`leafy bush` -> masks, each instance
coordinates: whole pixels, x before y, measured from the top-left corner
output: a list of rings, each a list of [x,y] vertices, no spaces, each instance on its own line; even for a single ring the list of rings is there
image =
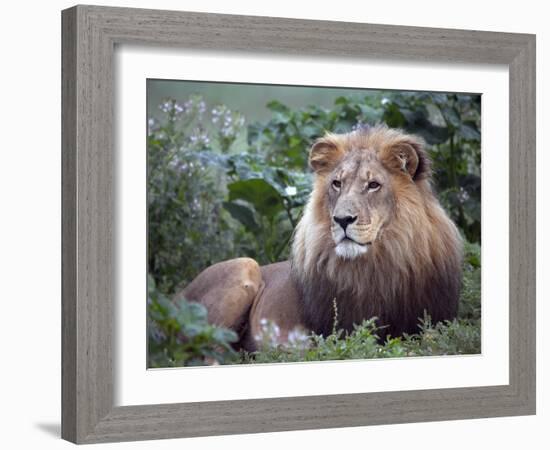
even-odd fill
[[[223,201],[227,190],[224,168],[228,151],[244,124],[242,116],[231,112],[226,107],[214,107],[208,116],[205,102],[199,97],[192,97],[182,104],[168,99],[159,106],[164,116],[161,122],[150,118],[147,146],[148,244],[148,269],[160,290],[166,293],[173,292],[178,286],[187,284],[200,270],[220,260],[232,257],[238,250],[238,230],[232,229],[229,215],[223,207]]]
[[[232,181],[227,185],[228,191],[228,201],[224,202],[224,206],[234,219],[240,222],[252,239],[252,246],[248,250],[247,255],[254,257],[261,265],[282,260],[288,257],[288,245],[302,208],[306,202],[311,189],[311,175],[304,171],[287,170],[280,167],[266,166],[265,159],[257,155],[239,154],[229,158],[229,167],[228,174]]]
[[[459,318],[480,324],[479,323],[481,316],[481,304],[480,300],[481,292],[481,249],[479,244],[474,244],[466,242],[464,250],[463,275],[459,308]]]
[[[479,327],[466,322],[455,320],[444,323],[440,322],[434,325],[427,317],[420,325],[420,333],[402,337],[388,338],[383,344],[379,343],[373,318],[355,326],[351,333],[346,334],[341,330],[326,337],[315,335],[306,336],[301,345],[295,345],[263,346],[259,351],[252,353],[243,353],[240,363],[261,363],[315,361],[382,358],[395,357],[473,354],[479,353],[481,340]]]
[[[289,241],[311,190],[312,176],[307,167],[308,150],[314,140],[328,131],[347,132],[361,124],[381,122],[421,135],[426,141],[433,161],[434,187],[443,205],[466,239],[463,284],[458,320],[433,325],[427,316],[416,335],[393,338],[382,344],[377,341],[373,321],[366,321],[348,336],[337,330],[328,337],[294,335],[290,349],[264,347],[256,354],[241,354],[241,361],[252,362],[333,359],[435,354],[476,353],[480,348],[480,245],[481,236],[480,213],[480,97],[474,95],[371,91],[367,95],[338,97],[330,109],[317,106],[292,109],[276,100],[266,104],[272,115],[268,121],[247,124],[243,116],[224,105],[208,106],[201,96],[193,96],[181,103],[171,98],[162,102],[160,119],[150,118],[147,142],[148,224],[148,271],[150,275],[149,316],[149,363],[154,366],[201,364],[205,362],[233,363],[239,359],[229,344],[235,339],[228,330],[219,330],[207,324],[206,311],[199,305],[183,301],[176,303],[168,299],[178,288],[187,284],[204,268],[216,262],[239,256],[249,256],[264,264],[284,260],[289,256]]]
[[[148,284],[148,343],[149,367],[174,367],[186,365],[222,364],[237,361],[237,354],[230,345],[239,339],[234,331],[209,324],[207,320],[207,310],[203,305],[183,299],[174,302],[156,289],[154,281],[150,276]]]

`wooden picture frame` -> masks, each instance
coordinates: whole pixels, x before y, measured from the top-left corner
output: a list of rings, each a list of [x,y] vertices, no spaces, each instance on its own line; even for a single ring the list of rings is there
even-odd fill
[[[379,424],[535,414],[535,35],[226,15],[77,5],[62,12],[62,317],[62,437],[76,443],[87,443],[356,426]],[[113,382],[114,223],[113,55],[116,44],[140,44],[197,49],[252,51],[268,54],[306,54],[324,57],[385,58],[400,60],[508,65],[509,71],[510,213],[509,384],[497,386],[243,400],[114,407]],[[323,32],[330,27],[329,37]]]

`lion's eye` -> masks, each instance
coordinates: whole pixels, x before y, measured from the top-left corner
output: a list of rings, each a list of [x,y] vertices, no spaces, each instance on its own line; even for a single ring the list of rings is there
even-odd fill
[[[368,190],[370,191],[377,190],[381,186],[378,182],[374,181],[372,181],[368,183]]]
[[[333,180],[332,185],[336,190],[340,189],[342,184],[341,181],[337,180]]]

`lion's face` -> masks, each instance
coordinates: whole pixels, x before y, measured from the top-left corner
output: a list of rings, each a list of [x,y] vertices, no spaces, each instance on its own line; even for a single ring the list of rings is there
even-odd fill
[[[349,260],[357,258],[367,254],[370,247],[375,245],[394,218],[399,204],[413,204],[411,201],[403,202],[408,196],[418,196],[417,184],[429,176],[429,164],[419,138],[399,132],[401,131],[378,126],[368,131],[358,131],[342,135],[328,134],[316,142],[310,151],[310,165],[316,173],[315,196],[319,201],[314,203],[318,211],[323,217],[317,216],[330,230],[330,234],[334,243],[334,251],[338,257]]]
[[[331,235],[334,241],[336,255],[346,259],[352,259],[367,253],[368,249],[376,240],[383,230],[385,225],[390,222],[395,207],[391,175],[379,160],[374,150],[356,149],[346,154],[331,173],[326,178],[326,190],[328,198],[328,211],[330,218]]]

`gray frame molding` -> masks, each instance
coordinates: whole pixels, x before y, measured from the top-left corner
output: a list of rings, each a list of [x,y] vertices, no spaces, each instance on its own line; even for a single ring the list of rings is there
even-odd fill
[[[62,438],[78,443],[87,443],[261,432],[535,414],[535,35],[319,21],[89,6],[76,6],[62,12],[62,341]],[[509,67],[510,97],[510,384],[499,386],[249,400],[114,407],[112,355],[114,297],[113,231],[114,227],[113,174],[113,54],[115,45],[126,43],[201,49],[363,58],[368,57],[437,62],[505,64]]]

